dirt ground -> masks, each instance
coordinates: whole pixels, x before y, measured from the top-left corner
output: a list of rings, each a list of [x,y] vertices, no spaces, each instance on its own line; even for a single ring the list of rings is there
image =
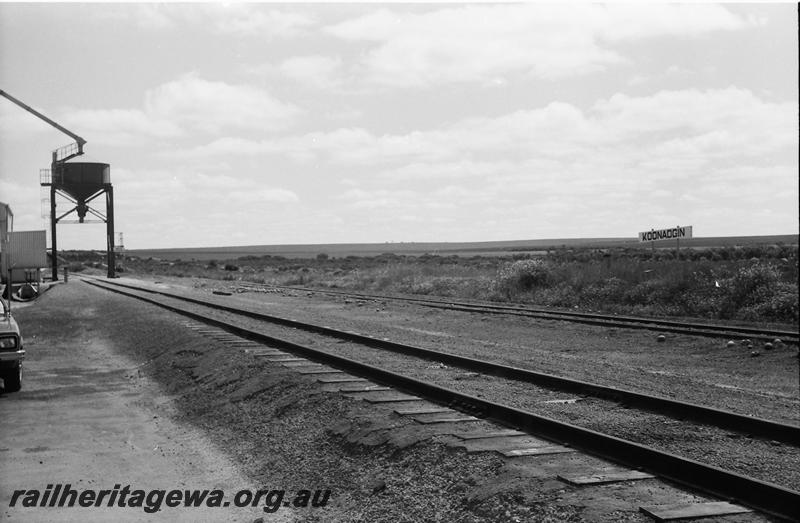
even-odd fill
[[[387,300],[364,300],[309,291],[243,292],[233,283],[173,278],[160,280],[153,288],[172,293],[192,295],[217,302],[368,335],[530,369],[683,400],[796,424],[800,407],[796,346],[782,345],[753,358],[749,349],[737,342],[730,348],[724,339],[671,334],[660,344],[652,331],[592,326],[559,321],[447,311]],[[570,399],[567,395],[497,378],[481,378],[426,361],[326,339],[290,328],[264,327],[258,320],[239,320],[235,323],[281,338],[323,348],[337,354],[437,383],[442,386],[647,445],[795,490],[800,486],[800,455],[794,447],[698,424],[682,424],[669,417],[651,415],[610,402],[584,398],[574,403],[541,403],[545,400]],[[232,296],[212,295],[212,290],[226,285]],[[221,313],[220,318],[235,319]]]
[[[32,305],[14,311],[27,342],[26,378],[21,393],[0,395],[0,460],[0,512],[8,520],[251,521],[457,521],[649,521],[638,510],[639,505],[697,499],[655,479],[593,490],[574,489],[555,479],[554,470],[586,468],[592,460],[578,455],[568,460],[523,458],[509,462],[490,452],[469,454],[443,431],[417,431],[410,420],[352,398],[327,392],[315,381],[279,366],[271,365],[199,331],[188,330],[185,319],[151,306],[72,281],[54,287]],[[8,507],[14,490],[41,489],[56,483],[69,483],[75,488],[113,489],[116,483],[142,489],[223,489],[229,498],[239,489],[331,490],[329,502],[323,507],[282,507],[268,514],[260,506],[243,508],[162,507],[159,513],[146,515],[140,507],[46,508]],[[753,514],[717,519],[721,521],[755,521]],[[324,299],[323,308],[341,307]]]
[[[14,491],[37,489],[44,495],[48,485],[68,484],[79,493],[82,489],[112,489],[130,485],[132,490],[207,488],[232,492],[256,486],[252,480],[242,473],[238,464],[227,456],[199,428],[176,420],[176,404],[142,369],[142,362],[118,343],[117,334],[125,335],[124,329],[115,329],[111,319],[104,316],[105,310],[82,292],[77,284],[61,285],[48,292],[37,302],[24,305],[14,304],[14,313],[21,326],[27,352],[23,390],[13,394],[0,394],[0,502],[2,519],[10,521],[163,521],[166,517],[174,521],[211,521],[220,519],[220,509],[199,507],[184,510],[165,508],[159,513],[148,514],[141,508],[108,506],[104,503],[98,507],[24,507],[22,499],[9,506]],[[253,509],[224,508],[224,519],[228,521],[253,521]],[[288,521],[287,513],[274,514],[275,521]]]
[[[737,339],[732,347],[726,346],[728,340],[668,333],[666,343],[657,342],[657,332],[642,330],[603,327],[551,320],[439,310],[388,300],[362,300],[316,292],[285,291],[277,292],[241,292],[236,283],[201,279],[142,276],[143,281],[160,282],[153,288],[194,296],[224,304],[248,307],[260,312],[367,334],[372,336],[596,383],[703,404],[744,414],[796,424],[800,422],[800,378],[797,346],[784,345],[770,351],[756,346],[759,356],[751,357],[753,350]],[[232,291],[234,296],[214,296],[214,289]]]

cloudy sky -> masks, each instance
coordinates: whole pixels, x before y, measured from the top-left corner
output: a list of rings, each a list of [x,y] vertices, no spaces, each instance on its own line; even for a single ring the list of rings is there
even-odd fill
[[[84,160],[110,163],[116,202],[116,226],[129,248],[344,242],[455,241],[634,236],[646,229],[693,224],[695,237],[798,233],[798,80],[797,7],[793,4],[391,4],[4,4],[0,4],[0,87],[88,140]],[[44,229],[38,169],[49,167],[50,152],[72,140],[0,97],[0,200],[13,206],[16,230]],[[60,248],[105,248],[104,225],[61,225],[58,232]]]

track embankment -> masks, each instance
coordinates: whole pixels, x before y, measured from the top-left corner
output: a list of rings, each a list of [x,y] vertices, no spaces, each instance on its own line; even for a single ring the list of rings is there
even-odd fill
[[[292,352],[299,352],[303,354],[310,351],[307,349],[299,348],[295,345],[293,349],[290,345],[288,349]],[[297,359],[288,358],[290,359],[280,359],[280,361],[285,362],[288,366],[290,361],[294,364],[299,365],[303,364]],[[237,328],[233,328],[231,332],[241,333],[247,335],[241,328],[235,327]],[[259,335],[253,339],[258,339],[263,338],[266,342],[271,338],[265,337]],[[746,495],[745,491],[741,491],[741,493],[735,495],[740,495],[744,496]],[[212,321],[211,324],[214,325],[219,322]],[[275,346],[283,348],[281,344]],[[170,306],[168,309],[173,310],[174,308]],[[193,312],[190,316],[196,316]],[[199,316],[197,316],[197,319],[203,319]],[[494,409],[500,408],[501,407],[495,406]],[[577,439],[574,443],[577,445],[578,444]],[[669,477],[669,473],[666,473],[667,477]],[[368,375],[364,375],[365,377],[369,377]],[[223,326],[221,323],[219,326]],[[314,352],[313,350],[309,352]],[[280,358],[280,355],[277,356]],[[648,467],[647,465],[644,467]],[[760,506],[764,506],[763,504]],[[228,327],[223,327],[226,328]]]
[[[604,503],[587,503],[586,492],[556,479],[557,471],[577,473],[588,465],[582,458],[569,459],[570,467],[554,457],[508,461],[493,452],[468,453],[450,433],[454,428],[419,430],[419,424],[384,407],[328,390],[315,379],[244,352],[240,347],[187,327],[184,318],[136,301],[73,282],[56,287],[16,315],[28,340],[27,378],[21,394],[2,396],[3,408],[23,408],[31,415],[27,441],[7,442],[2,448],[38,461],[44,455],[35,440],[42,433],[65,446],[51,445],[53,460],[67,455],[66,427],[79,424],[85,429],[80,441],[70,443],[72,460],[59,471],[49,466],[37,482],[80,482],[100,488],[114,488],[106,483],[133,483],[144,489],[197,488],[249,489],[330,489],[331,497],[325,508],[283,508],[269,515],[256,506],[235,517],[232,508],[163,508],[151,520],[237,520],[286,518],[307,521],[597,521],[648,521],[637,507],[657,494],[670,501],[697,499],[663,483],[646,482],[592,493]],[[150,516],[132,509],[106,508],[104,512],[70,511],[82,520],[134,519],[147,521]],[[108,458],[104,437],[121,447],[129,446],[139,474],[126,462]],[[110,401],[95,413],[90,423],[75,403],[82,398],[97,406],[95,393]],[[99,367],[114,363],[120,365],[106,390]],[[164,428],[151,439],[140,438],[137,429],[159,423]],[[11,489],[33,488],[40,485],[17,484],[18,468],[6,477]],[[35,415],[50,402],[61,418]],[[49,518],[62,520],[58,507],[44,509]],[[101,339],[106,351],[95,353],[88,348]],[[752,521],[753,514],[744,514],[731,521]],[[119,421],[130,416],[130,426]]]

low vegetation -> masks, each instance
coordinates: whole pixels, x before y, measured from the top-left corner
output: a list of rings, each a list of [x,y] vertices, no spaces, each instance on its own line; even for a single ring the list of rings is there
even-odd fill
[[[551,249],[539,254],[517,254],[513,256],[414,256],[390,254],[368,257],[335,257],[322,252],[314,258],[290,259],[279,256],[246,256],[231,260],[198,261],[121,258],[121,268],[130,272],[284,285],[313,286],[347,290],[413,294],[522,303],[565,308],[644,315],[677,316],[792,324],[798,324],[798,246],[777,244],[680,250],[679,256],[673,249],[618,248],[614,249],[564,248]],[[99,257],[83,261],[88,267],[97,264]],[[67,256],[72,271],[78,259]]]

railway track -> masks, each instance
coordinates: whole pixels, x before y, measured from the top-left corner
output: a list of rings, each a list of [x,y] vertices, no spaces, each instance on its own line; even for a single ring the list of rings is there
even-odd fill
[[[629,328],[721,338],[753,338],[764,341],[780,339],[785,343],[800,344],[800,334],[795,331],[779,329],[768,329],[744,326],[711,324],[694,322],[683,322],[652,318],[570,311],[560,311],[516,305],[505,305],[437,299],[391,296],[291,286],[262,285],[248,282],[237,282],[235,287],[249,289],[278,289],[344,296],[359,299],[400,301],[413,303],[429,307],[475,313],[513,315],[545,319],[568,321],[600,326]]]
[[[169,292],[102,280],[106,284],[154,294],[202,306],[210,306],[220,310],[283,326],[357,343],[379,349],[422,358],[480,373],[519,381],[574,394],[606,398],[628,406],[717,426],[721,428],[794,445],[800,445],[800,426],[793,425],[740,414],[683,401],[616,388],[501,364],[372,337],[348,331],[344,331],[250,310],[218,304]]]
[[[93,285],[152,303],[237,334],[335,367],[480,417],[489,419],[627,466],[643,469],[658,476],[727,500],[732,500],[772,515],[792,519],[800,518],[800,493],[774,484],[729,471],[644,445],[471,395],[333,353],[262,333],[210,313],[210,309],[248,317],[295,329],[301,329],[384,350],[388,349],[429,359],[449,358],[449,364],[490,374],[515,379],[531,379],[571,390],[590,391],[594,394],[619,398],[638,407],[680,416],[704,417],[730,429],[737,423],[749,423],[747,431],[758,432],[761,436],[797,444],[798,427],[748,417],[695,405],[598,386],[531,372],[427,350],[327,328],[225,306],[158,290],[104,281],[89,281]],[[211,308],[204,312],[198,312],[197,306]]]

